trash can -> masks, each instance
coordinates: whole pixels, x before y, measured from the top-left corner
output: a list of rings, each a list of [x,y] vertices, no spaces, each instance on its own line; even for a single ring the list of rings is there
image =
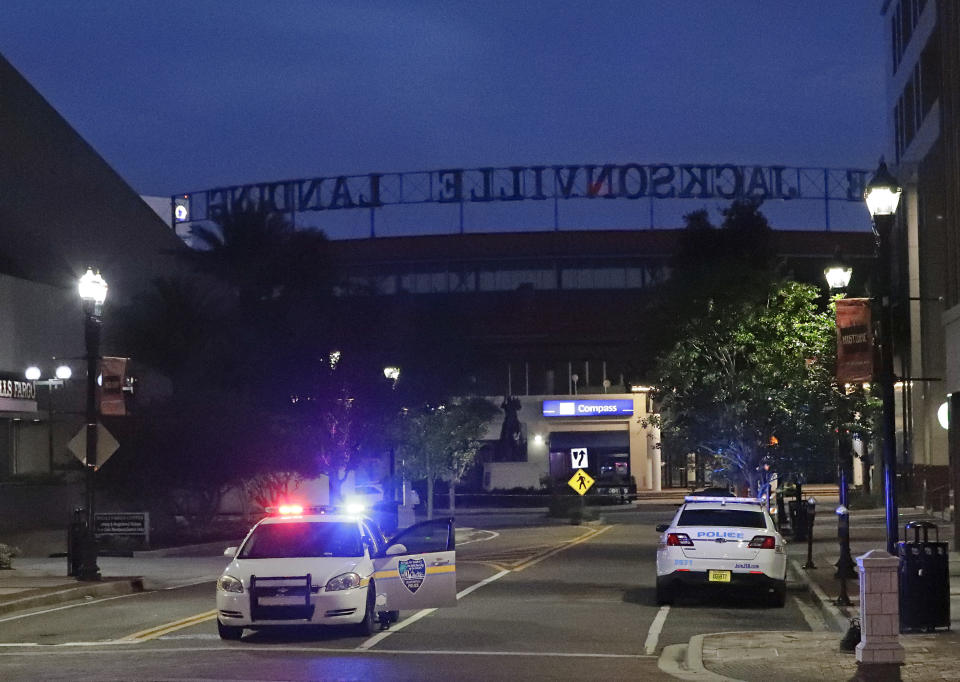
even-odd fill
[[[939,532],[936,524],[925,521],[908,522],[904,528],[904,537],[908,538],[913,532],[913,541],[906,540],[898,543],[900,632],[921,631],[932,631],[939,627],[950,628],[950,597],[948,559],[948,543],[939,541]],[[929,541],[929,530],[935,531],[935,541]]]
[[[792,532],[792,539],[795,541],[807,541],[808,520],[807,509],[808,505],[806,503],[794,500],[789,500],[788,504],[790,520],[790,529]]]

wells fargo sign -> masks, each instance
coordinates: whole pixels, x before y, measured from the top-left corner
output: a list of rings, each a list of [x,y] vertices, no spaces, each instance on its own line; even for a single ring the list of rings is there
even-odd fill
[[[21,380],[0,378],[0,398],[23,400],[36,400],[36,395],[34,382]]]
[[[446,169],[416,172],[326,176],[216,188],[172,196],[172,217],[177,223],[217,219],[227,214],[247,210],[290,213],[378,208],[393,205],[428,204],[451,204],[588,199],[708,199],[731,200],[743,198],[792,200],[803,199],[861,202],[868,171],[857,169],[827,169],[727,164],[624,164],[545,165]]]

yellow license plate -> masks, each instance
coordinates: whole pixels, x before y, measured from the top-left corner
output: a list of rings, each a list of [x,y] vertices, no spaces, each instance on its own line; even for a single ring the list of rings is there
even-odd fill
[[[708,573],[708,581],[713,582],[731,582],[731,571],[727,570],[709,570]]]

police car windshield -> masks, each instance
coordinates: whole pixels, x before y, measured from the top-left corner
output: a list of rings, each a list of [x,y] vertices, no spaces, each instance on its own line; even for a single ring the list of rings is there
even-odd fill
[[[755,511],[735,509],[713,509],[687,508],[682,511],[677,526],[715,526],[757,528],[766,528],[766,522],[762,511]]]
[[[241,548],[238,558],[245,559],[317,557],[363,557],[363,547],[358,527],[355,523],[339,522],[305,522],[262,524],[256,528]]]

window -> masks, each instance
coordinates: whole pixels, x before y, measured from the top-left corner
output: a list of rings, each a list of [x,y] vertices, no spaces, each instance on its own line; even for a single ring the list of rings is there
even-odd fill
[[[386,540],[378,528],[363,521],[361,525],[366,536],[372,539],[375,547],[373,551],[374,554],[378,554],[383,551],[386,545]]]
[[[360,533],[356,523],[338,522],[305,522],[295,523],[265,523],[258,526],[240,549],[238,558],[243,559],[313,557],[359,557],[363,555]]]
[[[402,533],[394,539],[394,544],[403,544],[406,548],[408,554],[419,554],[446,551],[452,551],[454,547],[450,525],[447,520],[438,519],[432,522],[425,522],[412,527]]]
[[[755,511],[735,509],[701,509],[688,507],[681,514],[677,526],[711,526],[757,528],[766,528],[766,520],[762,511]]]

